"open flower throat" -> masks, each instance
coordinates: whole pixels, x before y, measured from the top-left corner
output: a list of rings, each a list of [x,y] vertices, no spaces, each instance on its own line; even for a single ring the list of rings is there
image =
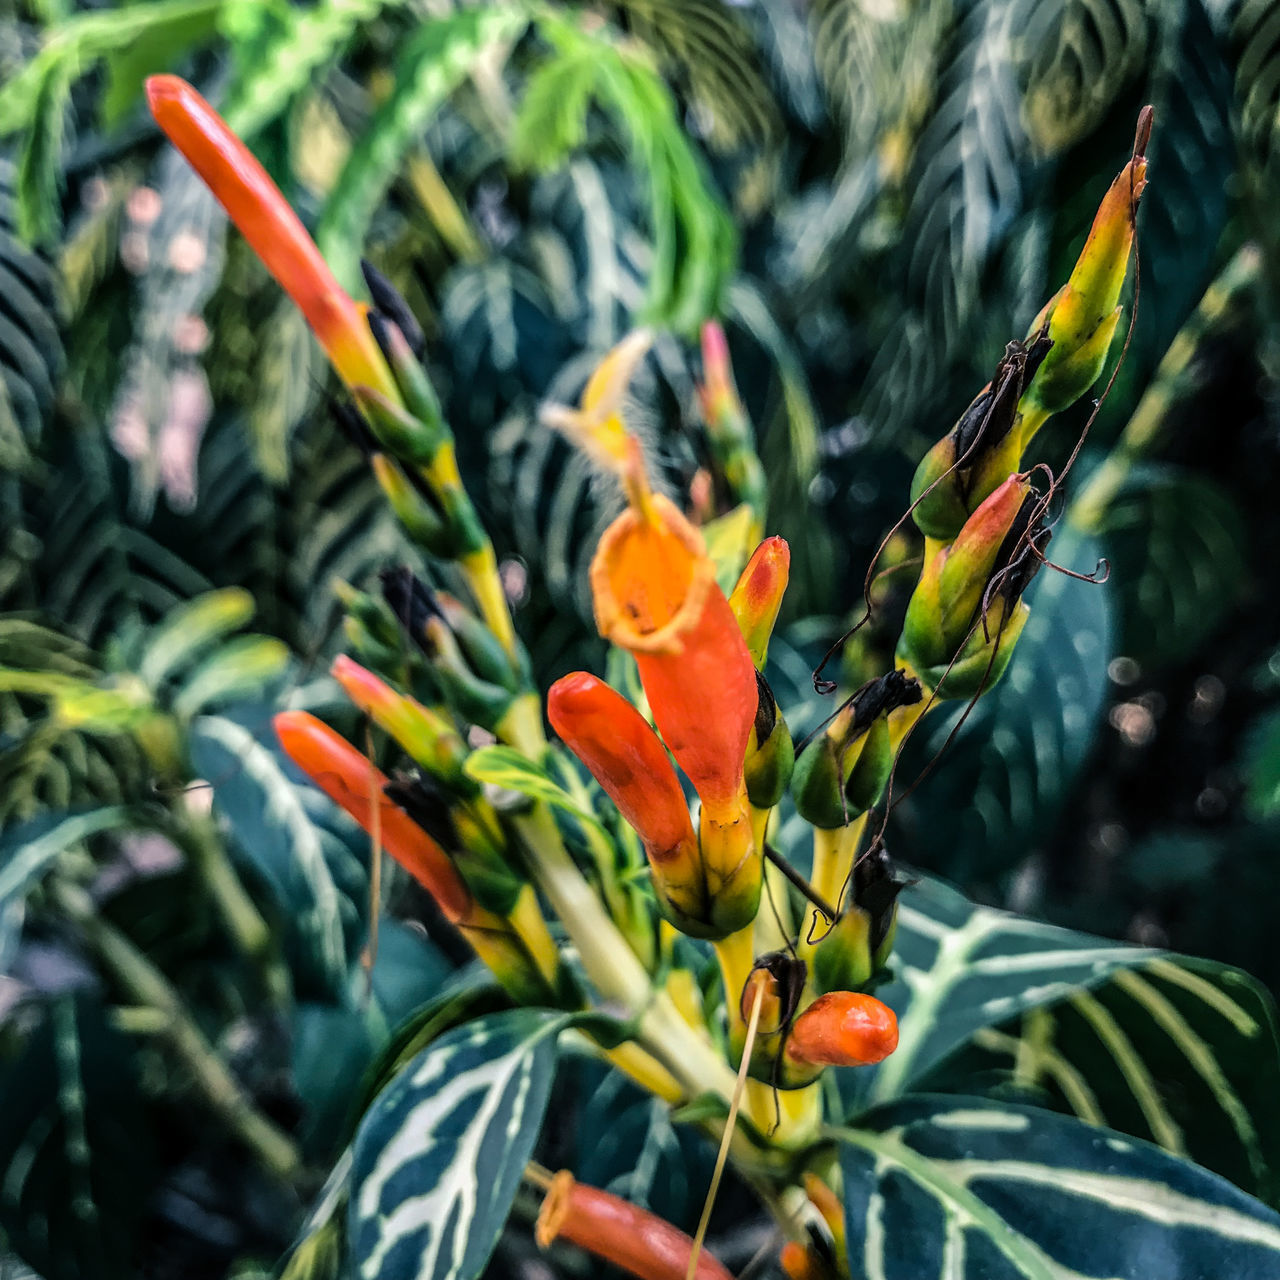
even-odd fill
[[[684,650],[686,636],[701,620],[709,589],[714,587],[714,566],[707,556],[701,535],[666,497],[649,496],[647,513],[631,506],[604,533],[591,567],[591,582],[598,628],[603,637],[634,652],[679,653]]]

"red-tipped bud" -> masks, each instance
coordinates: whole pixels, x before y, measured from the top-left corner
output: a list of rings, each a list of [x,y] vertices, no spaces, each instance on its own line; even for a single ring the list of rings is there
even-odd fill
[[[710,320],[702,326],[701,335],[703,381],[698,391],[704,415],[708,423],[715,424],[728,415],[742,412],[733,376],[726,336],[720,324]]]
[[[479,789],[461,770],[468,751],[460,735],[443,717],[406,695],[400,694],[376,675],[345,655],[339,655],[332,664],[331,672],[355,705],[396,741],[414,761],[436,777],[469,795]]]
[[[897,1020],[892,1010],[870,995],[851,992],[833,992],[820,997],[795,1019],[786,1043],[785,1054],[793,1063],[817,1066],[861,1066],[875,1064],[885,1059],[897,1049],[899,1035]]]
[[[317,718],[303,711],[287,711],[275,715],[273,722],[279,740],[288,757],[327,795],[368,832],[374,829],[374,801],[376,796],[380,839],[385,850],[432,894],[445,916],[456,923],[467,916],[472,902],[463,881],[445,851],[401,809],[383,794],[388,780],[363,755]]]
[[[643,1280],[686,1280],[694,1245],[693,1239],[656,1215],[614,1195],[576,1182],[566,1170],[555,1176],[537,1220],[535,1235],[539,1246],[544,1249],[560,1238]],[[733,1280],[731,1274],[710,1254],[701,1249],[694,1274],[695,1280]]]
[[[1101,202],[1086,241],[1068,282],[1037,317],[1034,329],[1047,322],[1048,334],[1054,344],[1028,391],[1027,402],[1052,413],[1066,408],[1090,388],[1103,370],[1120,318],[1119,299],[1132,251],[1138,204],[1147,183],[1146,149],[1152,122],[1150,106],[1140,112],[1133,157],[1116,177]]]
[[[729,600],[730,606],[742,632],[754,665],[758,670],[764,667],[769,643],[788,582],[790,562],[790,551],[785,539],[775,536],[764,540],[755,550],[738,580]]]
[[[147,100],[156,122],[201,177],[268,270],[298,306],[347,387],[369,386],[398,402],[400,393],[365,321],[364,310],[340,286],[301,223],[261,164],[212,107],[193,87],[174,75],[157,75],[146,80]]]

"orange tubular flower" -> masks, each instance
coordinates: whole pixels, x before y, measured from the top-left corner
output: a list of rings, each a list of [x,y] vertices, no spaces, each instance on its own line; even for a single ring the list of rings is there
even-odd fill
[[[561,1238],[644,1280],[686,1280],[694,1240],[669,1223],[646,1210],[609,1193],[576,1182],[570,1173],[563,1171],[554,1176],[534,1230],[539,1247],[544,1248]],[[696,1280],[732,1280],[731,1274],[712,1256],[702,1249],[694,1273]]]
[[[793,1023],[785,1048],[785,1055],[793,1063],[814,1066],[858,1066],[875,1064],[885,1059],[897,1048],[899,1036],[897,1020],[892,1010],[872,996],[854,992],[834,992],[819,997]]]
[[[709,891],[727,933],[753,919],[759,902],[760,872],[751,837],[743,765],[758,702],[754,662],[727,600],[715,581],[714,568],[700,535],[671,502],[661,496],[646,494],[645,499],[622,513],[603,534],[590,571],[597,625],[602,636],[633,653],[659,732],[702,799],[701,853]]]
[[[547,702],[548,719],[561,739],[593,775],[643,842],[661,901],[680,923],[705,918],[707,907],[700,857],[686,801],[676,774],[659,739],[641,714],[614,689],[587,672],[574,672],[552,685]]]
[[[388,853],[431,893],[445,915],[453,924],[465,923],[474,912],[470,894],[449,857],[432,838],[382,792],[388,780],[362,754],[316,717],[302,711],[287,711],[275,715],[273,722],[278,738],[291,760],[327,795],[367,831],[373,830],[372,793],[377,787],[381,843]]]
[[[400,394],[365,320],[365,311],[339,285],[304,227],[264,168],[206,100],[189,84],[173,75],[157,75],[146,80],[147,100],[156,122],[201,177],[268,270],[298,306],[347,387],[368,386],[400,404]]]

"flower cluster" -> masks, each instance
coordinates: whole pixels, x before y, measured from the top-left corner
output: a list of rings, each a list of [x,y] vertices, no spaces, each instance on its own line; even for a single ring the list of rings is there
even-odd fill
[[[923,568],[906,612],[895,668],[857,688],[798,751],[765,674],[769,644],[788,582],[790,551],[781,537],[763,538],[767,495],[750,422],[735,389],[723,332],[704,329],[702,406],[714,474],[685,507],[659,491],[626,414],[626,392],[654,337],[637,331],[604,356],[576,406],[546,405],[543,416],[617,481],[626,505],[600,536],[589,575],[597,629],[617,652],[618,690],[585,670],[558,679],[545,698],[546,721],[586,774],[546,735],[542,702],[512,621],[493,548],[459,477],[451,432],[419,355],[422,334],[387,279],[367,268],[371,308],[344,293],[267,174],[196,92],[171,76],[148,82],[152,111],[307,318],[347,388],[342,416],[409,537],[426,553],[420,570],[389,568],[377,589],[340,584],[349,648],[331,674],[394,752],[391,774],[306,711],[282,711],[275,728],[288,757],[427,891],[517,1003],[619,1017],[620,1035],[588,1030],[600,1054],[670,1104],[717,1098],[705,1122],[714,1133],[735,1090],[734,1067],[749,1074],[744,1115],[758,1157],[808,1149],[822,1119],[821,1072],[882,1062],[899,1042],[895,1013],[870,992],[890,963],[901,880],[866,819],[884,797],[903,738],[939,699],[975,697],[999,678],[1029,613],[1023,594],[1043,556],[1046,502],[1019,467],[1038,428],[1097,381],[1113,338],[1145,162],[1138,153],[1109,191],[1075,270],[1020,343],[1011,343],[990,384],[920,465],[911,508],[926,542]],[[547,1240],[561,1234],[640,1274],[679,1274],[690,1242],[647,1220],[632,1239],[608,1226],[633,1208],[564,1180],[554,1183],[540,1230]],[[787,793],[814,835],[807,877],[770,848],[771,821]],[[827,1219],[818,1249],[792,1242],[788,1274],[818,1274],[841,1249],[841,1225]],[[722,976],[721,999],[705,1001],[701,950],[684,938],[711,944]],[[694,520],[715,519],[716,501],[748,536],[712,541]],[[820,1218],[830,1190],[811,1172],[805,1189]],[[708,1259],[698,1275],[725,1274]]]

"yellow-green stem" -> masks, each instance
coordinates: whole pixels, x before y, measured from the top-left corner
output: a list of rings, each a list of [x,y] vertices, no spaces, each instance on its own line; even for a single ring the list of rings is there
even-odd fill
[[[585,973],[603,997],[619,1005],[623,1015],[638,1019],[640,1043],[676,1077],[688,1098],[710,1091],[728,1100],[734,1086],[734,1075],[712,1046],[683,1019],[666,993],[654,990],[649,975],[624,940],[592,888],[574,864],[546,807],[540,804],[515,822],[529,850],[536,880],[577,948]]]
[[[544,918],[533,887],[530,883],[521,890],[509,917],[512,926],[524,945],[532,961],[553,993],[560,989],[562,976],[559,950]]]
[[[730,1046],[735,1059],[741,1051],[746,1035],[747,1021],[741,1010],[742,998],[755,961],[754,928],[752,924],[712,944],[720,967],[724,987]]]
[[[268,997],[276,1007],[284,1007],[290,999],[290,980],[271,930],[244,888],[229,859],[210,817],[204,814],[192,812],[175,835],[189,856],[193,869],[209,894],[236,946],[259,970]]]
[[[90,895],[80,887],[54,879],[51,890],[60,910],[76,924],[105,968],[135,1002],[161,1011],[168,1020],[164,1035],[176,1057],[182,1062],[196,1089],[230,1133],[243,1143],[269,1172],[282,1179],[291,1179],[300,1168],[300,1156],[291,1138],[257,1110],[252,1101],[189,1016],[183,1000],[161,972],[125,935],[101,918]]]

